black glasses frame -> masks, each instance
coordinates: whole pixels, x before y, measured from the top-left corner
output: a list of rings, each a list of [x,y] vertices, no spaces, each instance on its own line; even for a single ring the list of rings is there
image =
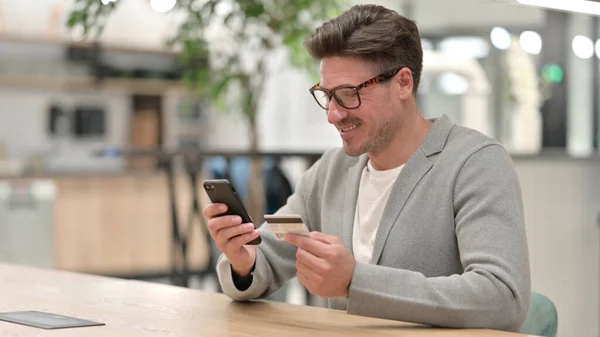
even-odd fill
[[[347,85],[343,85],[336,87],[332,89],[327,89],[320,87],[320,83],[318,83],[309,89],[309,91],[315,100],[322,109],[329,110],[329,103],[327,106],[323,106],[316,97],[315,92],[320,91],[326,94],[330,103],[333,96],[337,103],[341,106],[346,109],[356,109],[361,106],[361,101],[359,91],[364,88],[387,81],[393,77],[401,70],[408,66],[399,66],[401,67],[394,68],[384,72],[360,84],[355,86]],[[337,95],[336,92],[342,89],[350,89],[354,90],[358,100],[358,104],[355,106],[346,106],[342,101]]]

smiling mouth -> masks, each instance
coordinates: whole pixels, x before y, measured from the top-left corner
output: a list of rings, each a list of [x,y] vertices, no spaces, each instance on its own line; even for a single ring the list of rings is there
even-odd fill
[[[361,125],[361,123],[359,122],[356,123],[342,128],[340,128],[340,132],[344,133],[347,132],[351,131],[355,129]]]

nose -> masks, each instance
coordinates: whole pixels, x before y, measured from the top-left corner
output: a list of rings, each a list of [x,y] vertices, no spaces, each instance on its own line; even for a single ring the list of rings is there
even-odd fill
[[[338,102],[334,99],[329,102],[329,108],[327,112],[327,116],[329,124],[336,124],[347,117],[348,117],[348,114],[346,110],[338,104]]]

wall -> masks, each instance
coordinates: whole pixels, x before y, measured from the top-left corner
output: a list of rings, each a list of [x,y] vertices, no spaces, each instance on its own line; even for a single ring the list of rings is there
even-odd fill
[[[578,14],[571,14],[568,19],[566,28],[567,36],[566,47],[568,50],[566,63],[567,85],[567,149],[572,155],[587,156],[593,153],[594,121],[594,78],[593,73],[598,64],[597,58],[593,56],[588,59],[583,59],[576,56],[572,50],[571,44],[575,36],[580,35],[590,37],[594,37],[594,30],[598,29],[595,25],[593,16]]]
[[[65,24],[70,10],[76,0],[32,0],[10,1],[0,1],[0,33],[7,36],[41,40],[67,40],[80,37],[68,30]],[[142,0],[121,1],[118,9],[108,21],[101,40],[110,44],[120,46],[128,46],[146,49],[163,49],[165,40],[175,32],[179,18],[173,15],[157,13],[151,9],[148,1]]]
[[[433,33],[450,30],[470,28],[475,29],[480,28],[489,29],[489,25],[508,26],[543,26],[545,22],[545,15],[543,10],[534,7],[518,5],[511,1],[469,0],[455,0],[451,1],[429,0],[412,0],[414,8],[414,18],[418,24],[422,33]],[[452,16],[447,14],[452,12]]]
[[[288,66],[286,60],[284,52],[279,52],[274,58],[273,66],[264,100],[264,104],[261,108],[260,123],[263,135],[262,139],[265,149],[280,149],[291,148],[297,150],[323,150],[335,146],[341,145],[338,133],[327,121],[327,117],[324,110],[319,107],[309,92],[309,88],[313,86],[318,80],[317,73],[311,76]]]
[[[522,188],[531,265],[532,289],[549,297],[556,304],[559,319],[558,330],[558,337],[597,337],[600,333],[600,191],[600,162],[596,159],[574,160],[559,156],[555,158],[523,159],[514,159]]]
[[[27,161],[34,155],[41,154],[47,156],[50,171],[92,170],[97,171],[107,170],[111,171],[122,168],[123,164],[120,160],[96,158],[91,155],[92,150],[113,146],[124,147],[128,143],[129,132],[128,117],[131,111],[130,100],[125,94],[110,93],[56,92],[29,90],[18,90],[0,87],[0,142],[6,146],[9,155],[15,159]],[[59,102],[67,107],[77,103],[94,104],[100,104],[106,107],[107,115],[107,135],[99,139],[92,139],[75,142],[71,139],[62,140],[51,137],[47,132],[48,122],[46,116],[47,106],[53,102]]]

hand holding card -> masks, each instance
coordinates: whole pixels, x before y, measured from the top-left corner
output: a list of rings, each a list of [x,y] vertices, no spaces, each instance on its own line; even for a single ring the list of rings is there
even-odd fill
[[[279,214],[275,215],[263,215],[270,229],[274,236],[278,240],[284,240],[287,233],[292,233],[290,234],[308,235],[309,231],[302,218],[300,215],[290,214],[292,215],[282,215]]]

